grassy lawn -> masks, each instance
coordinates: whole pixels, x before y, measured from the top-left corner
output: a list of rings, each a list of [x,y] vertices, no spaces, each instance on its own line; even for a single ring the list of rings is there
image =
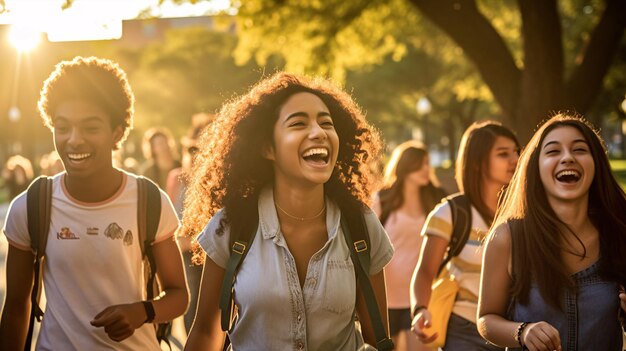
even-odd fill
[[[626,160],[612,160],[610,161],[613,172],[622,187],[622,188],[626,190]]]

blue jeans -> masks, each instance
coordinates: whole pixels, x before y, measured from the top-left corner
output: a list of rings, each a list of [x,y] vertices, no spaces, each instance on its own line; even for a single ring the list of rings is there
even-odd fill
[[[488,351],[505,350],[490,344],[481,337],[477,330],[477,325],[453,313],[449,320],[447,332],[446,342],[443,348],[444,351],[454,351],[481,350]]]

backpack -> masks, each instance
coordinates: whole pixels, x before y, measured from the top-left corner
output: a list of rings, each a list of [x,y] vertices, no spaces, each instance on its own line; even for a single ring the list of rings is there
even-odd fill
[[[32,182],[27,191],[27,210],[28,228],[32,249],[35,254],[34,271],[34,284],[31,296],[31,310],[29,328],[25,346],[25,350],[30,350],[35,319],[41,323],[44,313],[39,304],[42,284],[42,268],[50,224],[50,215],[52,195],[52,177],[40,176]],[[155,238],[161,215],[161,196],[158,186],[145,177],[137,177],[138,190],[137,221],[138,229],[138,237],[144,262],[144,273],[146,280],[146,287],[147,299],[151,300],[161,292],[156,276],[157,267],[153,254],[151,245]],[[164,341],[169,345],[168,337],[171,333],[171,322],[161,323],[155,326],[158,343]]]
[[[350,249],[351,257],[356,273],[358,283],[365,300],[377,343],[377,349],[382,351],[393,350],[394,344],[385,331],[374,292],[369,279],[370,257],[370,239],[363,214],[358,207],[356,210],[346,210],[342,209],[341,222],[340,222],[346,243]],[[233,292],[233,286],[236,273],[251,246],[257,231],[259,221],[256,201],[252,200],[246,201],[247,213],[252,216],[231,231],[231,252],[226,267],[220,294],[219,307],[221,311],[221,327],[224,332],[232,328],[234,305],[232,296]]]
[[[450,204],[451,214],[451,222],[454,229],[442,262],[437,271],[437,277],[452,258],[459,255],[468,240],[472,225],[471,205],[468,197],[462,193],[456,193],[446,197],[442,202],[446,201]]]
[[[471,205],[467,196],[462,193],[455,193],[444,198],[440,203],[445,203],[446,201],[450,204],[451,212],[451,222],[453,227],[453,231],[447,250],[440,266],[437,272],[438,277],[440,273],[449,261],[454,257],[459,255],[468,240],[471,229],[472,222],[471,211]],[[391,210],[386,210],[381,213],[379,219],[384,226],[391,213]]]

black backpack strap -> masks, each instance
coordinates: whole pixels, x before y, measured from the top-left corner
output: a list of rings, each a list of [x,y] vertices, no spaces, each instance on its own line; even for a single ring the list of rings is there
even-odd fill
[[[455,256],[459,255],[469,238],[472,224],[471,207],[469,199],[465,194],[459,193],[448,196],[445,200],[449,203],[451,211],[451,222],[453,230],[446,254],[438,270],[437,277],[450,260]]]
[[[49,229],[50,229],[50,217],[52,193],[52,178],[44,176],[40,176],[32,182],[27,191],[27,214],[28,230],[31,242],[31,248],[35,254],[34,271],[34,283],[31,295],[31,308],[28,331],[25,345],[25,349],[30,351],[35,320],[41,322],[44,313],[39,304],[41,292],[42,280],[42,269]]]
[[[157,185],[150,180],[144,177],[137,177],[138,193],[138,203],[137,210],[139,242],[141,246],[142,254],[148,260],[150,268],[150,273],[147,278],[147,297],[149,300],[155,298],[155,283],[157,268],[151,246],[154,241],[156,236],[161,215],[161,198],[160,191]]]
[[[148,263],[145,267],[146,289],[147,299],[152,301],[159,293],[159,289],[157,284],[156,275],[158,268],[152,250],[152,245],[155,239],[157,233],[161,215],[161,198],[160,191],[157,185],[146,177],[137,177],[138,195],[137,215],[138,223],[138,240],[141,246],[142,256],[146,259]],[[159,342],[164,341],[170,346],[168,337],[171,332],[171,321],[164,323],[159,323],[156,327],[156,335]]]
[[[351,215],[347,213],[342,213],[341,218],[341,225],[345,240],[350,250],[351,256],[356,272],[358,281],[365,300],[377,343],[377,349],[382,351],[389,350],[393,350],[394,344],[387,334],[386,330],[384,326],[377,302],[369,277],[370,259],[370,239],[363,213]]]
[[[226,266],[224,277],[221,289],[219,307],[221,311],[221,329],[228,332],[232,327],[234,307],[233,300],[233,287],[236,274],[243,260],[249,251],[255,237],[259,221],[257,205],[257,200],[254,198],[247,200],[245,213],[251,217],[246,219],[245,223],[231,223],[231,230],[230,237],[231,249],[229,259]]]

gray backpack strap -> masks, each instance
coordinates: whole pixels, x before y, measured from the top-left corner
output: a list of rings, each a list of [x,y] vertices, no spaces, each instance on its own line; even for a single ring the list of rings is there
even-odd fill
[[[221,330],[226,331],[231,330],[234,321],[233,314],[234,310],[233,297],[233,288],[235,277],[240,266],[251,247],[257,231],[259,221],[257,205],[257,199],[253,197],[247,200],[245,204],[246,210],[244,211],[249,218],[246,218],[245,222],[231,223],[231,230],[230,237],[231,249],[229,259],[226,266],[220,294],[219,307],[221,311]]]
[[[31,295],[31,309],[29,323],[29,328],[25,345],[25,350],[31,350],[31,345],[35,319],[41,323],[44,313],[39,304],[41,294],[43,261],[45,257],[46,244],[50,227],[50,218],[52,194],[52,178],[45,176],[40,176],[31,183],[27,191],[27,214],[28,230],[31,242],[31,248],[35,254],[34,269],[34,283]]]
[[[453,228],[453,232],[444,258],[438,270],[437,277],[447,264],[453,257],[458,256],[467,242],[471,231],[472,222],[471,209],[471,205],[469,199],[465,194],[458,193],[446,197],[444,201],[449,203],[451,211],[451,221]]]

